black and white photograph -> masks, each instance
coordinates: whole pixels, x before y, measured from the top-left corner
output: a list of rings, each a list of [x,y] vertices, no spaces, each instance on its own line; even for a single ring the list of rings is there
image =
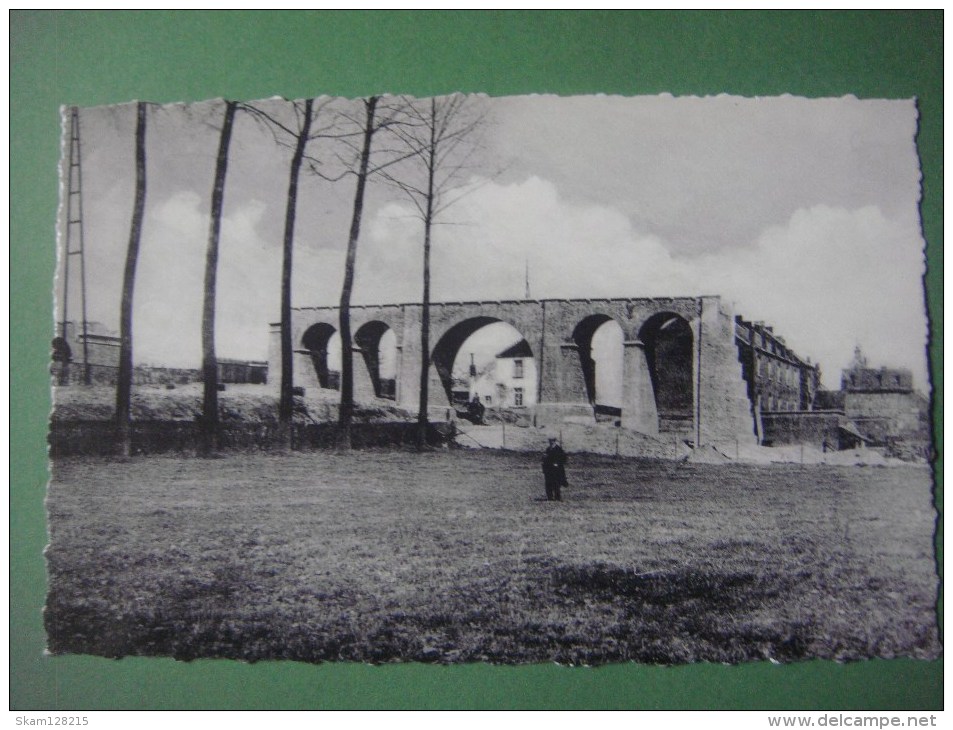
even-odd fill
[[[64,107],[51,335],[46,637],[50,654],[262,661],[605,666],[626,662],[655,665],[940,657],[931,408],[916,100],[839,97],[456,95],[422,98],[383,94],[377,96]]]

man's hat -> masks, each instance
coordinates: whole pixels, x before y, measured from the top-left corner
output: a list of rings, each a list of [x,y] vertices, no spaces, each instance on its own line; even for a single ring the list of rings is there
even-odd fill
[[[550,436],[552,437],[549,437],[549,442],[554,442],[558,441],[558,438],[554,436]]]

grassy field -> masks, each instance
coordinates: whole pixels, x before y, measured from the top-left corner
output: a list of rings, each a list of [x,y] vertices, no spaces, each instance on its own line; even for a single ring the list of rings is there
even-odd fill
[[[545,502],[536,454],[454,450],[420,454],[398,451],[227,456],[211,460],[151,456],[124,462],[102,459],[57,460],[48,499],[51,539],[47,554],[51,584],[45,618],[52,653],[263,659],[456,662],[667,663],[911,656],[930,659],[938,654],[935,608],[937,586],[932,545],[934,515],[927,467],[882,468],[785,465],[711,465],[573,455],[563,503]]]

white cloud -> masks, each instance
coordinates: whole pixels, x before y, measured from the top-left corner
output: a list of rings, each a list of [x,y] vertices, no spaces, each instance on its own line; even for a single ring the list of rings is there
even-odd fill
[[[134,290],[133,329],[133,351],[136,362],[150,362],[176,366],[193,365],[199,360],[195,353],[200,353],[200,332],[205,250],[201,213],[198,209],[200,197],[192,191],[184,191],[173,196],[148,212],[143,223],[143,231],[137,263]]]
[[[551,182],[532,176],[521,182],[508,184],[486,183],[446,213],[433,230],[432,259],[432,298],[438,300],[522,298],[528,263],[532,297],[624,296],[636,292],[671,296],[673,286],[685,294],[689,282],[680,275],[661,239],[635,231],[627,217],[610,207],[567,203]],[[422,224],[407,203],[388,203],[372,214],[359,248],[355,301],[420,301],[422,283]]]
[[[873,365],[910,367],[920,387],[926,384],[926,322],[921,278],[924,270],[923,243],[918,230],[886,218],[878,208],[870,206],[854,210],[817,206],[796,211],[786,224],[765,230],[753,247],[688,259],[684,263],[706,290],[737,302],[739,312],[750,319],[766,320],[801,354],[821,362],[828,388],[839,386],[839,371],[849,363],[855,346],[860,343]]]
[[[277,319],[280,297],[281,250],[276,246],[267,244],[259,232],[259,226],[266,217],[267,209],[263,202],[256,200],[223,219],[219,261],[217,296],[216,341],[217,355],[224,357],[258,359],[267,359],[269,323]]]
[[[201,359],[201,320],[208,227],[208,214],[199,195],[186,191],[174,195],[155,207],[146,219],[137,270],[134,301],[134,354],[137,362],[152,362],[171,366],[196,367]],[[222,219],[217,286],[216,349],[221,357],[265,358],[267,354],[269,312],[277,312],[281,255],[259,238],[256,228],[265,213],[264,203],[254,202]]]

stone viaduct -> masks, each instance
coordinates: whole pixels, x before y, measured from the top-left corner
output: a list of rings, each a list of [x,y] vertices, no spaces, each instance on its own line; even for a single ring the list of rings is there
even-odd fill
[[[451,302],[431,304],[431,369],[429,400],[435,417],[443,418],[451,401],[451,372],[458,350],[472,333],[493,322],[506,322],[519,331],[528,342],[536,359],[539,399],[532,412],[535,424],[544,425],[569,420],[595,422],[595,376],[591,345],[595,330],[612,319],[619,324],[623,334],[621,426],[648,435],[673,434],[696,443],[755,442],[753,418],[735,342],[733,312],[716,296],[666,298],[564,299]],[[390,329],[395,335],[397,355],[394,401],[399,406],[415,412],[419,401],[421,304],[387,304],[351,306],[356,400],[365,400],[382,394],[378,359],[380,338]],[[295,385],[311,388],[330,387],[327,357],[328,342],[339,326],[338,307],[296,307],[292,312]],[[269,372],[280,373],[278,325],[272,324]]]

